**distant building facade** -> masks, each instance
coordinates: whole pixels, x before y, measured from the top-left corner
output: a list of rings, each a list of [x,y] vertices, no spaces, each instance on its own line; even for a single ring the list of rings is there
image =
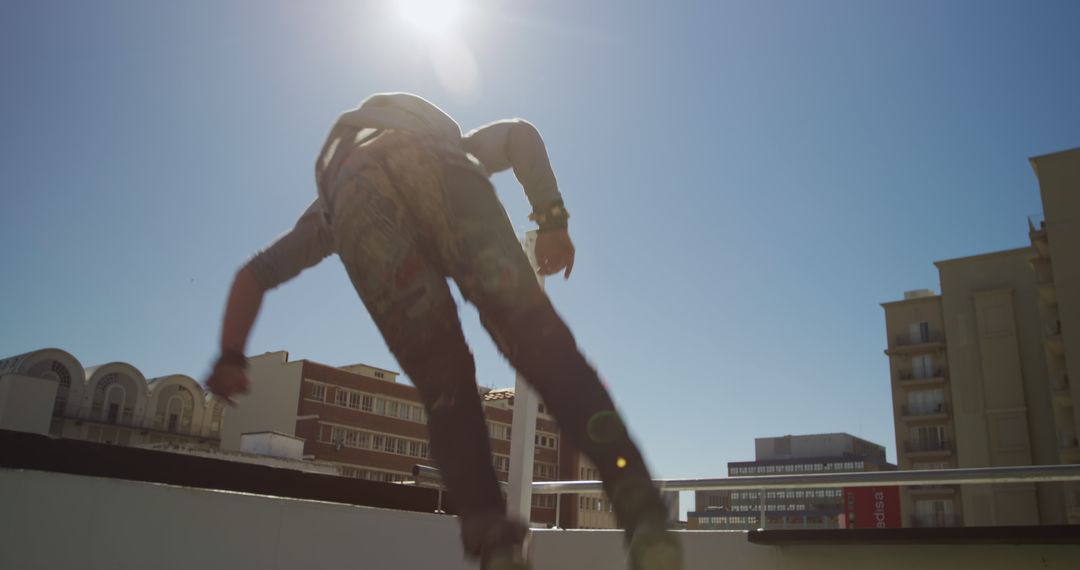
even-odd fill
[[[74,356],[60,349],[48,348],[0,360],[0,428],[45,433],[60,437],[121,445],[136,445],[157,443],[194,444],[215,447],[219,445],[224,416],[224,403],[205,392],[197,381],[187,376],[173,375],[147,380],[140,371],[130,364],[118,362],[86,368]]]
[[[251,393],[237,398],[239,405],[231,410],[222,433],[222,449],[238,450],[242,434],[258,431],[272,431],[304,439],[304,458],[338,465],[345,476],[390,482],[411,481],[413,465],[435,466],[429,453],[425,411],[416,387],[397,382],[397,372],[362,364],[334,367],[307,360],[290,360],[287,352],[273,352],[249,358],[249,372],[253,385]],[[533,481],[581,479],[596,472],[578,452],[562,445],[557,425],[541,403],[536,426]],[[615,519],[608,503],[602,496],[544,495],[534,494],[531,521],[541,524],[555,525],[557,499],[560,517],[559,526],[566,528],[615,528]],[[509,477],[511,428],[513,419],[514,390],[481,390],[497,476],[505,482]]]
[[[941,295],[925,290],[907,292],[903,300],[884,303],[899,468],[930,469],[1080,463],[1079,419],[1073,408],[1080,392],[1070,381],[1068,372],[1080,363],[1080,149],[1031,159],[1039,180],[1046,220],[1028,223],[1031,246],[938,262]],[[901,492],[905,526],[972,526],[1080,523],[1080,485],[1056,483],[909,487]]]
[[[845,504],[843,488],[831,488],[724,491],[695,491],[695,509],[688,514],[688,530],[747,530],[759,528],[838,528],[842,526]],[[728,462],[728,477],[811,474],[895,470],[896,466],[886,461],[885,447],[844,433],[793,435],[755,439],[755,461]]]

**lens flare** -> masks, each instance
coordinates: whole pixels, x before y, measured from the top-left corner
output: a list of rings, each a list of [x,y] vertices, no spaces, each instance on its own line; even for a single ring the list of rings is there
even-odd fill
[[[423,33],[434,36],[441,36],[448,32],[458,18],[460,11],[460,2],[456,0],[397,0],[398,15],[411,26]]]

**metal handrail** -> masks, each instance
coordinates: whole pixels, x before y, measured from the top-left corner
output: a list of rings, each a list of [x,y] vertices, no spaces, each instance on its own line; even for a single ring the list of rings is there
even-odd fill
[[[654,481],[663,491],[788,489],[830,487],[868,487],[886,485],[940,485],[1080,481],[1080,464],[1049,465],[920,470],[759,476],[704,479],[663,479]],[[601,481],[544,481],[532,483],[532,491],[537,494],[598,493],[603,491]],[[416,465],[413,470],[415,476],[434,480],[439,480],[438,468]]]

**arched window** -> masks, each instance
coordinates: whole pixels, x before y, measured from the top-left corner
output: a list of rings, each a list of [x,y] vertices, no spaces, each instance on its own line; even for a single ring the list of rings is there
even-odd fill
[[[27,375],[45,379],[49,379],[58,381],[57,392],[54,400],[53,415],[55,416],[64,414],[69,397],[71,385],[71,375],[67,367],[57,360],[45,360],[35,364],[27,371]]]
[[[187,433],[191,431],[194,412],[194,397],[189,389],[179,384],[171,384],[163,388],[161,394],[158,398],[155,422],[155,427],[162,430],[181,433]]]
[[[89,418],[108,423],[129,424],[133,422],[135,400],[138,392],[135,381],[126,375],[115,373],[109,373],[98,382],[94,390]]]
[[[220,402],[215,400],[213,404],[210,428],[210,433],[216,435],[220,433],[224,410],[224,405]]]
[[[126,398],[126,390],[121,384],[113,384],[106,389],[104,400],[104,421],[113,424],[120,423],[122,419],[122,412]]]

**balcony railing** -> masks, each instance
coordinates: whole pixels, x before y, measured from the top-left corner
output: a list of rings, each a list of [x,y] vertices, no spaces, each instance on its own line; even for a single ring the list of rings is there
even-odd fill
[[[912,515],[910,521],[912,527],[957,527],[962,526],[962,519],[958,513],[935,513],[933,514],[918,514]]]
[[[939,367],[930,371],[921,371],[903,370],[898,373],[898,375],[901,381],[912,381],[936,379],[945,377],[945,373],[944,369]]]
[[[944,334],[937,332],[933,332],[925,336],[921,335],[904,334],[900,334],[895,337],[894,347],[898,348],[915,346],[927,344],[940,344],[945,342]]]
[[[948,441],[909,442],[904,443],[905,452],[912,453],[952,452],[952,443]]]
[[[1052,388],[1056,391],[1067,391],[1070,389],[1070,385],[1069,378],[1067,373],[1063,373],[1051,378],[1051,384]]]
[[[951,413],[951,406],[947,403],[937,403],[939,404],[916,405],[903,405],[901,408],[903,417],[909,417],[932,416]]]

